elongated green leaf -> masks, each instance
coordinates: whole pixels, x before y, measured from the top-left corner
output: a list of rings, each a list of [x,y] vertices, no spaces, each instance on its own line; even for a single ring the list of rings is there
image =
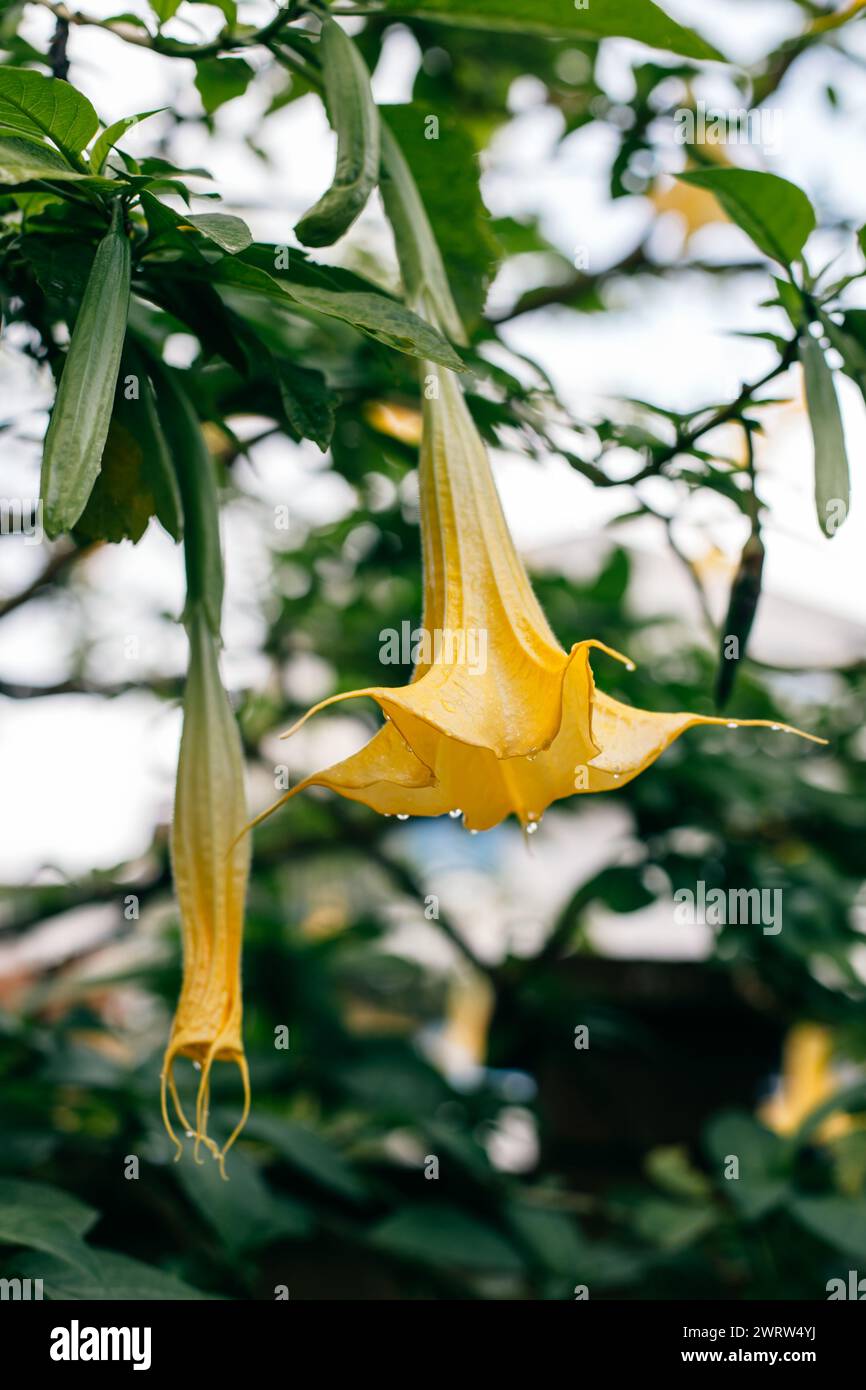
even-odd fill
[[[72,335],[44,445],[41,482],[46,532],[53,537],[75,524],[84,509],[99,470],[109,425],[127,322],[130,288],[130,247],[119,206],[115,205],[112,226],[98,247]]]
[[[0,137],[0,184],[18,185],[36,180],[73,181],[85,179],[87,175],[72,168],[63,156],[48,145],[26,137]]]
[[[721,59],[719,52],[692,31],[680,25],[650,0],[593,0],[579,7],[574,0],[385,0],[387,12],[478,28],[513,30],[522,33],[537,33],[579,38],[629,37],[654,47],[697,59]]]
[[[136,542],[144,532],[150,518],[154,513],[176,541],[182,536],[182,505],[177,479],[159,417],[144,358],[128,339],[122,358],[111,423],[103,455],[102,467],[86,507],[76,526],[76,534],[92,540],[102,539],[116,542],[126,538]]]
[[[832,374],[819,343],[810,334],[803,334],[799,341],[799,354],[802,365],[814,448],[815,503],[818,522],[825,536],[832,537],[847,517],[850,497],[849,469],[842,420]]]
[[[67,82],[26,69],[0,67],[0,125],[23,131],[47,136],[74,162],[96,132],[99,124],[97,114],[90,102]]]
[[[76,1198],[47,1185],[3,1178],[0,1182],[0,1244],[19,1245],[78,1262],[87,1262],[89,1252],[82,1239],[97,1218],[97,1213]]]
[[[794,184],[776,175],[752,170],[721,168],[695,171],[679,175],[681,181],[708,190],[714,194],[730,217],[768,257],[787,265],[799,258],[808,237],[815,227],[815,212],[806,194]]]
[[[422,1204],[406,1205],[388,1216],[373,1229],[371,1239],[374,1246],[407,1259],[434,1266],[519,1272],[523,1262],[511,1242],[494,1227],[450,1204],[429,1202]]]
[[[300,242],[312,246],[330,245],[344,234],[364,209],[379,176],[380,144],[380,125],[378,111],[371,93],[369,74],[357,46],[334,20],[327,19],[322,28],[321,53],[324,74],[326,103],[337,138],[337,157],[333,182],[321,199],[299,221],[295,229]]]
[[[130,128],[158,113],[165,108],[159,108],[118,120],[108,127],[98,136],[89,153],[89,161],[92,169],[97,174],[101,173],[108,155],[111,150]]]
[[[215,279],[226,286],[268,295],[284,303],[287,299],[307,310],[338,318],[386,345],[415,357],[439,363],[455,371],[465,370],[461,360],[439,332],[403,305],[383,294],[348,291],[336,291],[276,278],[240,259],[224,258],[213,270]]]
[[[411,170],[395,137],[387,123],[382,124],[382,195],[387,215],[391,223],[408,303],[427,317],[455,342],[466,344],[466,333],[453,297],[440,250]]]
[[[90,1252],[91,1260],[86,1269],[77,1268],[60,1259],[33,1255],[15,1261],[16,1272],[26,1277],[43,1279],[45,1299],[57,1301],[160,1301],[203,1300],[212,1297],[199,1291],[172,1275],[132,1258],[113,1252],[99,1250]]]
[[[329,1139],[296,1122],[263,1112],[258,1112],[250,1119],[250,1132],[272,1145],[286,1160],[289,1164],[305,1174],[315,1182],[349,1200],[358,1201],[365,1197],[366,1189],[360,1177],[340,1151]]]

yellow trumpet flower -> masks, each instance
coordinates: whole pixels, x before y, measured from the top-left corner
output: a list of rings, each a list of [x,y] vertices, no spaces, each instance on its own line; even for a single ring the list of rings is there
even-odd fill
[[[303,788],[320,784],[389,816],[461,816],[470,831],[492,828],[513,812],[530,834],[549,804],[572,794],[610,790],[625,784],[654,762],[673,740],[693,725],[764,726],[769,720],[736,721],[687,713],[654,713],[622,704],[596,689],[589,658],[591,648],[601,649],[633,669],[632,663],[595,639],[584,640],[564,652],[547,623],[507,528],[487,455],[454,373],[427,366],[420,462],[420,496],[424,586],[423,642],[410,684],[394,688],[378,686],[331,696],[313,707],[289,734],[315,712],[335,703],[367,695],[378,703],[387,723],[358,753],[303,780],[251,824],[255,825]],[[800,733],[785,724],[770,727]]]
[[[163,1120],[180,1156],[182,1146],[169,1119],[168,1094],[187,1137],[195,1137],[194,1156],[197,1162],[202,1141],[221,1163],[246,1121],[250,1104],[249,1074],[242,1041],[241,940],[250,855],[249,842],[241,834],[246,818],[242,751],[237,725],[219,675],[216,641],[201,604],[192,604],[187,619],[190,653],[171,840],[172,865],[181,918],[184,968],[181,992],[163,1065],[161,1092]],[[222,1151],[207,1134],[211,1070],[215,1061],[232,1061],[240,1070],[244,1096],[242,1116]],[[189,1123],[179,1099],[174,1076],[175,1058],[191,1058],[200,1070],[194,1125]]]

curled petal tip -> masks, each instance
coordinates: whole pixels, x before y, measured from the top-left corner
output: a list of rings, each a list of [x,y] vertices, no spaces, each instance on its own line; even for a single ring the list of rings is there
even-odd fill
[[[577,645],[599,650],[616,660],[625,666],[627,670],[632,671],[636,670],[636,664],[632,659],[598,639],[588,639]]]

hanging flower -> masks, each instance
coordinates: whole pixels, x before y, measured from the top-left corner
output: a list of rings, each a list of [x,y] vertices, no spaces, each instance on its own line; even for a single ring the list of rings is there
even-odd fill
[[[700,723],[733,727],[770,725],[766,720],[735,721],[687,713],[653,713],[622,704],[596,689],[589,656],[594,647],[634,668],[630,661],[595,639],[580,640],[568,653],[558,644],[537,601],[506,524],[485,449],[454,373],[427,368],[419,474],[425,610],[412,682],[399,688],[376,686],[332,696],[313,707],[290,732],[326,706],[365,695],[378,703],[387,723],[358,753],[301,781],[253,824],[307,786],[322,785],[389,816],[461,816],[469,830],[485,830],[514,813],[530,834],[551,802],[576,793],[605,791],[621,786],[642,772],[685,730]],[[785,724],[770,727],[800,733]]]
[[[181,918],[183,949],[183,982],[162,1072],[162,1110],[164,1122],[180,1154],[182,1146],[169,1119],[168,1095],[187,1137],[194,1137],[196,1162],[203,1142],[220,1163],[245,1123],[250,1105],[249,1075],[242,1040],[241,942],[250,853],[248,840],[240,835],[246,818],[242,751],[237,725],[219,675],[216,639],[202,605],[193,603],[187,617],[190,653],[171,840],[172,865]],[[242,1117],[221,1151],[207,1133],[212,1064],[221,1061],[233,1062],[240,1070],[244,1096]],[[180,1101],[174,1077],[175,1058],[191,1058],[200,1070],[194,1123],[190,1123]]]

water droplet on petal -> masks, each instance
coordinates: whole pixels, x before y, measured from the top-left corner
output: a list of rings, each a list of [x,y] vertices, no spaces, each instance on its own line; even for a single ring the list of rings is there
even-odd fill
[[[479,833],[477,829],[470,829],[469,833],[474,836],[478,834]]]
[[[537,821],[531,821],[526,825],[525,830],[526,834],[529,835],[536,833],[538,831],[539,825]]]
[[[625,663],[625,667],[627,671],[632,672],[636,669],[636,664],[630,660]]]
[[[462,810],[459,808],[455,808],[448,812],[450,818],[454,819],[459,818],[462,814]]]
[[[534,762],[537,755],[535,754],[530,754],[528,755],[527,756],[527,761],[530,762]]]
[[[194,1131],[187,1129],[185,1132],[185,1137],[190,1138],[190,1139],[195,1137]]]
[[[201,1069],[201,1063],[198,1061],[194,1061],[193,1064],[194,1069],[200,1071]]]
[[[615,780],[619,780],[620,778],[620,774],[618,773],[613,773],[613,779]]]
[[[406,821],[409,819],[409,815],[406,813],[398,813],[396,818],[400,821]]]
[[[392,813],[384,813],[385,818],[392,818]]]
[[[736,721],[728,721],[727,726],[730,729],[734,729],[738,727]]]
[[[770,726],[772,731],[780,731],[782,727],[779,723],[774,723]]]

